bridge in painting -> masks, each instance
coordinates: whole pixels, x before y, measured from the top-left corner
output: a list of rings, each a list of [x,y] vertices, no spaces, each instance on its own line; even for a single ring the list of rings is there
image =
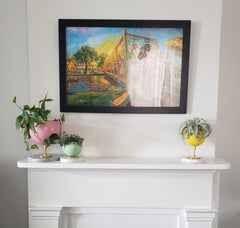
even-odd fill
[[[135,34],[128,33],[126,28],[124,31],[116,46],[112,49],[111,53],[105,60],[102,67],[103,72],[117,82],[120,86],[123,91],[119,97],[115,99],[111,102],[111,106],[126,106],[129,102],[129,77],[131,77],[130,72],[132,66],[129,61],[131,59],[136,58],[140,59],[147,55],[144,52],[150,51],[148,49],[152,46],[158,47],[156,39],[152,39],[152,38]]]

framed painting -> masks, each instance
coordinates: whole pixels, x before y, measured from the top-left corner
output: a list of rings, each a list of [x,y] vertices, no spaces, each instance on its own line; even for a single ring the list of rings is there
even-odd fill
[[[60,108],[62,112],[132,113],[186,113],[187,101],[188,75],[191,21],[140,20],[100,20],[68,19],[59,19],[59,45],[60,67]]]

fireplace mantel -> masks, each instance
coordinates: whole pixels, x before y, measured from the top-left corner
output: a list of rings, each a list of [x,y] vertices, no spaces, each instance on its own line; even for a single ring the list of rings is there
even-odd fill
[[[66,163],[58,161],[52,162],[48,162],[40,163],[28,161],[28,159],[23,159],[18,162],[18,168],[36,168],[59,169],[89,169],[93,170],[98,169],[106,169],[117,170],[115,169],[126,170],[130,169],[137,170],[165,170],[163,169],[170,170],[211,170],[209,169],[215,170],[228,169],[230,168],[230,164],[221,159],[209,158],[203,163],[196,164],[190,163],[186,163],[182,162],[180,158],[109,158],[101,157],[99,158],[89,157],[80,162],[72,163]]]
[[[113,228],[130,228],[134,227],[143,228],[155,228],[159,227],[178,228],[217,228],[218,200],[220,171],[230,169],[230,164],[220,159],[208,158],[205,163],[199,164],[183,163],[180,158],[85,158],[83,162],[73,163],[50,162],[40,163],[29,162],[26,158],[18,161],[18,168],[28,168],[29,218],[30,228],[46,227],[51,228]]]

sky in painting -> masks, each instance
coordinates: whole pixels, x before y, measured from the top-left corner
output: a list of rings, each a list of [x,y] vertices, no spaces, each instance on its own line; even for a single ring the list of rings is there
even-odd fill
[[[110,43],[116,44],[119,40],[122,34],[123,34],[124,28],[114,27],[67,27],[66,31],[67,45],[67,57],[69,57],[76,53],[82,46],[87,45],[94,48],[98,51],[103,44]],[[139,35],[145,36],[156,39],[161,50],[161,51],[165,52],[166,50],[165,42],[170,39],[172,39],[178,36],[183,36],[183,29],[179,28],[127,28],[127,32]]]

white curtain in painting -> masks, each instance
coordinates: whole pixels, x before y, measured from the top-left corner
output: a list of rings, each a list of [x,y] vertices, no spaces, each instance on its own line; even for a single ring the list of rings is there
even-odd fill
[[[176,65],[172,59],[169,55],[163,55],[158,48],[153,48],[147,51],[142,51],[137,47],[136,50],[132,51],[128,61],[129,94],[130,102],[132,106],[153,107],[159,107],[163,106],[170,107],[179,106],[180,96],[179,97],[180,87],[180,81],[175,76],[174,72],[173,72],[176,67]],[[140,52],[146,52],[143,54]]]

